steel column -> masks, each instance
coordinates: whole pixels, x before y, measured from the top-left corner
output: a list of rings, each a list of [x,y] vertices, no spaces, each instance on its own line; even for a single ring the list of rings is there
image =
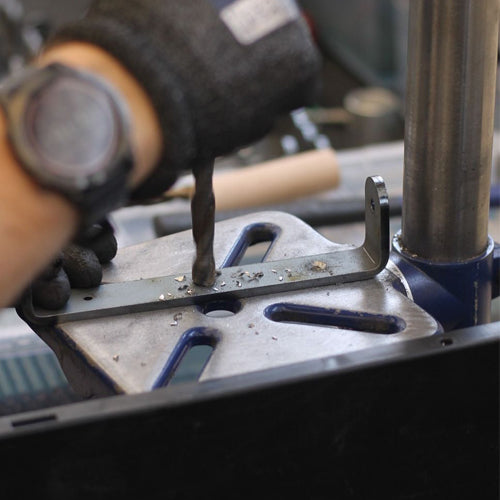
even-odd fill
[[[434,262],[459,262],[477,257],[486,250],[488,243],[488,220],[496,72],[497,67],[499,0],[412,0],[410,10],[405,149],[404,195],[401,246],[407,254]]]

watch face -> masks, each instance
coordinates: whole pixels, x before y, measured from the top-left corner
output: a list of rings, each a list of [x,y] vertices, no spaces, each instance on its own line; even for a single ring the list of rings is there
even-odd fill
[[[40,90],[30,102],[27,110],[25,127],[27,139],[43,161],[44,167],[49,174],[70,179],[74,179],[75,183],[80,183],[90,176],[106,170],[107,164],[113,157],[116,147],[117,139],[115,113],[107,95],[86,82],[66,75]]]

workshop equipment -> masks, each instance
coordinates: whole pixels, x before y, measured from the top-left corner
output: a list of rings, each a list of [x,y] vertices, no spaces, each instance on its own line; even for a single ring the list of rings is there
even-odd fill
[[[499,4],[497,0],[419,2],[411,1],[409,44],[402,230],[394,239],[395,261],[406,276],[413,291],[415,300],[446,324],[447,329],[489,322],[493,281],[498,282],[498,273],[494,274],[494,243],[488,236],[488,224],[497,61]],[[443,305],[454,301],[452,319],[447,317]],[[433,283],[445,288],[441,293],[429,294]]]
[[[368,179],[366,189],[366,242],[359,248],[331,243],[300,221],[286,214],[272,213],[255,214],[218,224],[215,242],[215,253],[220,273],[213,288],[195,287],[188,272],[192,256],[191,234],[185,232],[124,249],[115,258],[113,267],[106,272],[99,289],[75,291],[64,311],[54,313],[37,308],[23,313],[42,337],[56,352],[73,387],[86,396],[114,392],[133,393],[142,392],[166,385],[188,351],[195,345],[208,345],[214,348],[199,380],[208,380],[248,373],[280,365],[320,358],[328,354],[339,354],[429,335],[441,330],[436,321],[393,287],[397,278],[386,265],[389,254],[388,201],[381,179]],[[247,247],[259,241],[269,241],[270,247],[262,263],[239,265]],[[213,317],[210,312],[222,311],[222,318]],[[167,248],[171,259],[165,259]],[[67,348],[68,343],[79,348]]]
[[[446,320],[445,309],[466,325],[486,322],[496,260],[484,227],[489,194],[486,167],[490,155],[489,80],[497,63],[492,54],[498,35],[498,0],[412,0],[411,56],[425,68],[425,54],[430,57],[429,65],[462,76],[442,80],[431,70],[410,108],[405,177],[404,224],[390,261],[387,234],[388,201],[380,177],[367,180],[365,210],[367,239],[362,247],[338,246],[322,238],[304,224],[284,214],[263,213],[216,225],[216,254],[222,274],[215,290],[193,287],[186,271],[192,249],[188,232],[121,250],[101,289],[74,295],[55,326],[32,325],[50,343],[82,393],[139,391],[159,387],[150,393],[97,400],[74,408],[32,413],[0,421],[6,453],[28,465],[43,496],[61,498],[75,487],[81,495],[120,493],[151,495],[230,497],[282,496],[364,498],[498,498],[498,378],[500,333],[497,322],[460,330]],[[214,348],[196,384],[167,387],[185,353],[199,343]],[[266,240],[271,244],[260,269],[237,264],[246,246]],[[358,258],[362,254],[380,257],[362,281],[344,282],[346,268],[337,269],[336,262],[354,264],[355,274],[360,272]],[[416,284],[424,279],[431,301],[436,302],[435,317],[420,307]],[[458,93],[454,108],[432,97],[433,82]],[[443,158],[443,162],[412,163],[415,150]],[[430,233],[437,238],[437,222],[458,246],[454,247],[448,240],[422,241]],[[468,187],[455,183],[454,174],[468,181],[471,169],[480,174]],[[21,477],[16,463],[9,467],[8,486]],[[434,280],[406,273],[408,267],[424,269]],[[107,289],[121,288],[115,303],[108,303]],[[470,160],[452,170],[453,154]],[[473,205],[470,215],[457,205],[456,201]],[[416,168],[421,169],[425,191],[419,188]],[[434,107],[426,109],[421,100],[429,94]],[[144,301],[145,292],[158,284],[162,286]],[[453,215],[452,231],[446,224],[444,213]],[[177,284],[165,290],[165,275]],[[439,59],[443,49],[451,50],[446,61]],[[466,232],[476,223],[478,228],[470,237]],[[427,134],[432,126],[440,141]],[[421,108],[430,120],[418,119]],[[312,280],[316,287],[299,288]],[[459,274],[459,281],[451,282],[450,275]],[[448,190],[445,177],[456,186]],[[471,283],[475,295],[466,297]],[[448,296],[434,292],[444,288]],[[50,447],[50,460],[43,452]]]
[[[193,339],[216,347],[201,376],[205,380],[212,371],[219,376],[230,373],[234,355],[218,358],[228,340],[225,328],[234,329],[227,321],[214,328],[214,319],[204,313],[223,304],[240,320],[253,303],[259,304],[254,320],[247,316],[244,321],[252,324],[265,317],[253,345],[265,344],[277,327],[271,317],[287,295],[309,288],[314,292],[284,305],[285,317],[319,317],[323,319],[301,321],[300,330],[315,329],[318,323],[356,332],[377,331],[377,321],[372,317],[367,328],[364,307],[375,297],[368,278],[387,279],[393,284],[379,292],[384,302],[396,289],[429,311],[417,313],[429,327],[413,329],[408,318],[389,313],[378,303],[387,335],[369,335],[371,346],[437,332],[487,322],[494,283],[493,244],[487,236],[493,105],[499,6],[496,0],[480,0],[473,9],[468,1],[443,0],[431,8],[424,2],[414,2],[410,57],[416,60],[415,67],[425,67],[419,57],[430,52],[429,68],[414,89],[410,83],[410,97],[406,151],[405,187],[408,199],[404,203],[402,235],[395,238],[392,263],[384,270],[388,261],[388,201],[382,179],[375,177],[367,179],[365,198],[366,239],[362,247],[333,251],[330,243],[321,253],[316,250],[324,246],[292,221],[284,223],[267,214],[221,225],[216,255],[220,273],[212,287],[199,287],[195,276],[188,272],[185,259],[192,259],[186,234],[124,249],[112,268],[105,273],[101,288],[74,293],[64,311],[46,312],[25,302],[21,314],[63,359],[67,376],[74,380],[74,372],[79,374],[78,387],[86,394],[141,391],[160,386],[170,379]],[[237,265],[247,246],[264,240],[271,243],[262,263],[243,267]],[[424,151],[443,161],[436,165],[427,161],[419,178],[412,162],[416,137],[423,137]],[[440,85],[431,74],[443,65],[446,58],[450,85],[456,92],[454,102],[440,100]],[[193,227],[197,244],[197,259],[210,258],[211,228]],[[456,163],[456,147],[469,153],[460,169],[462,177],[453,190],[443,188]],[[329,309],[316,303],[320,288],[334,286],[327,289]],[[238,360],[241,374],[263,366],[254,359],[248,366]],[[212,173],[204,167],[197,173],[206,177],[198,186],[207,188]],[[435,179],[436,187],[424,181],[425,191],[408,184],[422,179]],[[154,334],[159,343],[151,347],[149,334],[157,324],[164,335]],[[420,116],[421,98],[430,99],[431,111]],[[437,126],[438,141],[425,135],[431,124]],[[411,240],[429,246],[428,254],[412,247]],[[310,343],[304,336],[299,352],[309,353]],[[82,384],[81,372],[87,367],[94,374]],[[482,52],[481,65],[471,65],[476,51]],[[432,215],[420,208],[422,198],[432,207]],[[176,318],[192,316],[185,330]],[[463,127],[474,129],[466,145]],[[295,235],[286,241],[286,226],[293,228]],[[462,79],[462,86],[454,83],[461,73],[474,80]],[[485,128],[484,134],[475,133],[478,120]],[[350,317],[348,324],[337,321],[337,315]],[[454,240],[440,238],[447,228]],[[124,330],[133,335],[123,346]],[[323,346],[315,355],[319,357],[330,351]],[[467,207],[454,207],[454,201],[467,202]],[[470,90],[472,84],[478,82],[481,92]],[[456,121],[445,120],[454,109]],[[434,229],[434,233],[425,232],[425,224]],[[334,351],[338,353],[335,339],[331,339]],[[365,303],[357,303],[358,297],[365,297]],[[467,231],[478,231],[475,239]],[[470,170],[479,172],[477,180]],[[167,246],[171,258],[166,262]],[[442,278],[444,271],[452,277]],[[146,353],[154,355],[153,363]],[[448,227],[447,217],[454,222]],[[423,119],[431,115],[429,124]],[[210,197],[202,196],[202,204]]]

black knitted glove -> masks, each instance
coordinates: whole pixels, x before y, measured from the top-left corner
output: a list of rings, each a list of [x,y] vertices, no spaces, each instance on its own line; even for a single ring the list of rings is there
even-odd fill
[[[33,304],[40,307],[53,310],[62,308],[68,300],[71,292],[71,288],[91,288],[100,285],[102,278],[102,265],[111,261],[117,253],[117,243],[111,225],[106,221],[100,224],[96,224],[77,237],[73,243],[68,246],[34,282],[31,287]]]
[[[319,58],[294,0],[95,0],[86,19],[58,32],[50,44],[76,40],[88,42],[101,47],[118,59],[142,85],[154,104],[163,132],[163,157],[152,177],[131,196],[136,199],[152,197],[160,194],[176,180],[179,170],[192,167],[259,139],[271,128],[276,115],[309,103],[315,87]]]

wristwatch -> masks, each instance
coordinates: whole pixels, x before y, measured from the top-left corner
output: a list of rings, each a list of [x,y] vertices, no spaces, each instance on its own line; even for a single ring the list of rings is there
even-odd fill
[[[133,164],[127,114],[122,100],[113,89],[94,75],[59,64],[52,64],[45,67],[24,69],[0,83],[0,104],[6,116],[8,140],[19,163],[40,185],[60,193],[76,206],[81,216],[81,225],[86,226],[99,221],[109,212],[124,203],[127,193],[127,180]]]

